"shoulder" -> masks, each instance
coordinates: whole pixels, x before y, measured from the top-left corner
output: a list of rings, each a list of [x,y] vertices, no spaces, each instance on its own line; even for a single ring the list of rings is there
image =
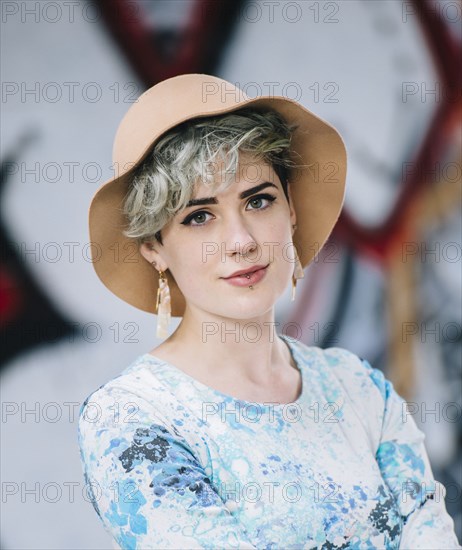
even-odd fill
[[[78,422],[79,439],[82,445],[85,441],[93,441],[95,437],[101,437],[107,434],[121,433],[129,431],[134,427],[152,424],[157,424],[173,430],[176,419],[178,404],[175,394],[161,376],[162,365],[149,362],[146,354],[138,357],[117,376],[108,381],[92,392],[84,399],[80,407]]]
[[[81,405],[78,419],[77,436],[81,461],[86,472],[95,473],[97,469],[107,470],[115,467],[120,469],[156,452],[153,448],[173,448],[180,453],[185,453],[196,458],[200,464],[207,464],[208,456],[208,449],[199,424],[182,399],[178,399],[174,387],[168,383],[168,377],[162,377],[162,364],[141,356],[118,376],[107,382],[87,396]]]
[[[125,397],[130,398],[138,394],[138,389],[143,383],[148,374],[144,365],[143,360],[144,356],[140,356],[116,376],[92,391],[83,401],[80,408],[79,417],[88,415],[92,408],[96,408],[100,410],[105,409],[112,405],[114,401]]]
[[[322,348],[315,346],[309,346],[298,340],[292,340],[293,345],[308,374],[308,379],[318,384],[327,397],[334,396],[330,400],[336,402],[341,407],[342,415],[348,422],[354,418],[354,424],[362,426],[367,433],[372,448],[376,449],[379,442],[390,396],[395,394],[392,383],[385,377],[381,370],[372,367],[368,361],[352,351],[341,347]]]
[[[372,367],[368,360],[343,347],[337,347],[321,348],[317,346],[309,346],[298,340],[290,339],[301,358],[306,360],[306,365],[319,371],[320,375],[328,377],[335,377],[342,385],[350,397],[359,396],[364,397],[365,390],[372,394],[372,397],[380,397],[384,403],[392,390],[392,383],[386,379],[382,371]]]

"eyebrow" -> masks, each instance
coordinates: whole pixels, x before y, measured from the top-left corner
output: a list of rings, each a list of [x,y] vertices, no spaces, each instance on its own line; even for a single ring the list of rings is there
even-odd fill
[[[265,182],[246,190],[240,193],[239,198],[242,199],[246,198],[251,195],[267,187],[273,187],[278,189],[276,185],[270,182]],[[206,198],[194,199],[191,200],[187,203],[186,208],[193,206],[203,205],[210,204],[218,204],[218,200],[214,197],[204,197]]]

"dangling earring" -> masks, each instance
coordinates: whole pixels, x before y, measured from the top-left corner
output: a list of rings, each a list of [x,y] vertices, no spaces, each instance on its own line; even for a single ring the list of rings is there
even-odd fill
[[[158,316],[157,323],[157,329],[156,334],[157,338],[165,338],[169,335],[167,330],[171,319],[171,305],[170,290],[167,279],[163,271],[159,269],[159,278],[156,305],[156,312]]]
[[[292,292],[291,301],[294,301],[297,281],[299,279],[304,278],[304,271],[298,256],[298,254],[295,245],[294,247],[295,263],[294,267],[294,271],[292,277]],[[294,231],[298,225],[293,225]]]

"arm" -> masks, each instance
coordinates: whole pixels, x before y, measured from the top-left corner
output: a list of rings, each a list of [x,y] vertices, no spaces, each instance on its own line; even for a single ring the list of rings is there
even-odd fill
[[[413,418],[408,413],[405,402],[394,389],[392,383],[386,379],[380,370],[372,368],[366,360],[361,360],[379,391],[383,399],[383,418],[381,435],[376,457],[383,478],[392,491],[398,503],[404,524],[399,548],[408,550],[427,549],[461,549],[455,534],[453,520],[447,512],[444,499],[446,491],[443,485],[434,479],[428,456],[424,444],[425,435],[417,426]]]
[[[103,389],[94,393],[82,406],[79,421],[79,441],[83,468],[88,487],[92,488],[92,503],[106,529],[123,549],[150,549],[157,548],[168,549],[219,548],[256,549],[249,541],[243,528],[227,508],[191,448],[175,427],[162,420],[147,402],[135,395],[121,390],[107,391]],[[117,416],[114,411],[129,411],[130,405],[137,413]]]

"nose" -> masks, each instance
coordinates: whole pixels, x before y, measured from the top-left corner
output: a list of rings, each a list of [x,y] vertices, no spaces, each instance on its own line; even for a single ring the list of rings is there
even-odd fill
[[[237,213],[229,216],[224,226],[222,237],[222,247],[224,247],[225,253],[228,256],[232,256],[236,254],[245,255],[247,256],[255,252],[258,247],[258,245],[252,233],[252,229],[249,223],[245,220],[243,216]]]

